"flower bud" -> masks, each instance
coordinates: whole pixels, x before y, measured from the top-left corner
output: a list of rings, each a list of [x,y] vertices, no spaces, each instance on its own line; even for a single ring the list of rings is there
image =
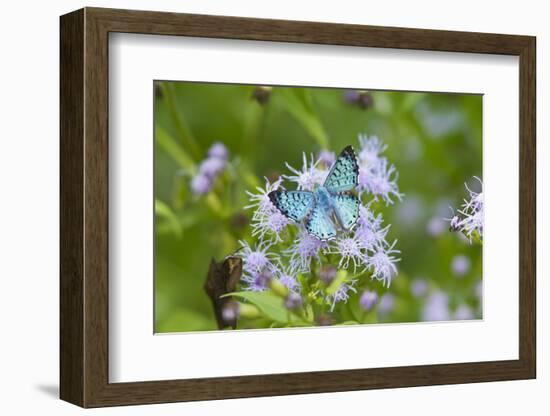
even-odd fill
[[[452,271],[456,277],[460,278],[467,274],[470,270],[471,266],[471,262],[469,258],[464,255],[457,255],[452,259],[451,266]]]
[[[374,101],[371,93],[367,91],[363,90],[347,90],[344,94],[344,99],[348,104],[353,105],[365,110],[373,106]]]
[[[421,278],[415,278],[411,283],[411,291],[413,295],[417,298],[424,296],[427,293],[428,289],[428,284],[425,279]]]
[[[360,307],[366,311],[370,311],[373,308],[376,303],[378,299],[378,295],[374,292],[369,291],[365,290],[361,296],[359,301]]]
[[[337,269],[334,265],[328,264],[324,264],[319,271],[318,275],[320,280],[328,286],[333,281],[337,274]]]
[[[385,293],[380,299],[379,305],[378,307],[378,311],[382,316],[386,316],[387,315],[391,312],[393,311],[395,304],[395,296],[391,293]]]
[[[239,303],[239,316],[247,318],[252,319],[260,317],[261,314],[259,309],[255,306],[251,304]]]
[[[216,142],[209,148],[208,153],[208,157],[211,158],[215,158],[219,159],[224,160],[224,161],[228,159],[228,152],[227,148],[224,144],[220,142]]]
[[[290,310],[295,310],[299,309],[302,305],[303,301],[302,302],[302,297],[298,294],[294,292],[290,292],[286,298],[284,302],[285,307]]]
[[[272,87],[266,86],[259,86],[254,89],[254,90],[252,94],[252,98],[256,100],[260,105],[265,105],[269,101],[272,91]]]
[[[194,195],[202,195],[207,193],[210,191],[212,184],[211,180],[206,175],[198,174],[192,179],[191,184],[191,189]]]
[[[271,278],[268,283],[269,288],[278,296],[283,297],[281,298],[286,298],[289,293],[289,291],[287,287],[278,279]]]
[[[227,163],[222,159],[215,157],[210,157],[203,160],[200,165],[199,170],[199,174],[200,174],[212,180],[223,171]]]
[[[264,270],[257,275],[255,277],[255,282],[256,287],[262,288],[264,289],[269,286],[271,281],[275,279],[273,279],[273,274],[268,270]]]

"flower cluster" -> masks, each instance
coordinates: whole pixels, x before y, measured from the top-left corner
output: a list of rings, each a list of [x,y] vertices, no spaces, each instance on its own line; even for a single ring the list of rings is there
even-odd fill
[[[198,172],[192,179],[190,184],[192,192],[196,195],[204,195],[210,191],[217,176],[226,168],[228,159],[228,151],[223,143],[217,142],[211,146],[208,152],[207,158],[203,160],[200,164]]]
[[[398,175],[395,166],[388,163],[387,159],[381,155],[388,148],[375,136],[359,135],[359,139],[361,147],[358,157],[359,164],[358,191],[370,193],[376,198],[380,198],[388,205],[393,203],[393,197],[401,201],[403,196],[399,191],[397,184]]]
[[[461,232],[468,237],[471,241],[474,239],[481,241],[483,237],[484,209],[483,190],[483,182],[477,177],[474,178],[479,181],[481,188],[481,192],[476,192],[470,189],[466,183],[465,187],[469,194],[469,198],[464,200],[462,205],[458,212],[458,214],[449,219],[451,230]]]
[[[256,237],[260,240],[264,240],[267,234],[274,238],[276,242],[281,241],[281,234],[289,223],[289,220],[276,209],[268,196],[270,192],[280,189],[281,187],[282,177],[271,183],[265,177],[265,188],[257,187],[257,193],[247,192],[248,197],[249,195],[250,204],[245,207],[245,209],[253,209],[252,224],[253,231],[252,236]]]
[[[270,252],[271,244],[265,241],[260,241],[255,247],[251,247],[246,241],[239,241],[242,247],[238,255],[243,259],[243,273],[242,280],[245,285],[245,289],[251,291],[263,291],[267,289],[269,284],[272,279],[276,279],[291,292],[299,293],[301,288],[298,282],[293,274],[287,271],[282,267],[280,258],[277,254]]]
[[[247,192],[250,203],[246,208],[252,210],[252,236],[257,240],[254,246],[241,240],[242,249],[237,253],[243,260],[242,290],[257,292],[268,290],[279,284],[286,288],[284,305],[290,310],[305,309],[306,303],[314,304],[321,310],[315,318],[316,322],[332,321],[332,314],[336,312],[338,305],[347,303],[356,293],[358,306],[366,311],[372,309],[379,300],[377,293],[365,287],[370,279],[381,282],[387,288],[397,273],[396,265],[400,251],[396,249],[396,241],[387,241],[390,225],[385,225],[381,214],[374,211],[375,201],[380,199],[387,204],[393,203],[392,197],[400,200],[402,196],[397,186],[397,174],[393,165],[389,165],[387,159],[381,156],[386,147],[376,138],[359,135],[358,163],[360,167],[356,190],[360,200],[359,213],[353,228],[347,230],[340,226],[336,217],[331,219],[337,230],[336,236],[328,241],[319,239],[307,231],[303,223],[291,221],[276,208],[269,197],[270,193],[283,188],[283,180],[294,183],[293,189],[313,192],[324,183],[337,157],[331,150],[321,150],[317,156],[303,154],[301,169],[286,165],[290,173],[272,181],[265,179],[265,187],[259,187],[253,192]]]
[[[314,191],[317,186],[321,185],[324,181],[329,170],[322,168],[328,164],[324,163],[322,165],[320,159],[315,160],[313,155],[311,153],[308,164],[308,159],[305,153],[303,153],[303,164],[301,170],[296,169],[286,163],[287,168],[294,174],[292,175],[283,175],[283,178],[296,183],[298,190]],[[320,153],[324,156],[325,161],[330,159],[330,155],[325,152]]]

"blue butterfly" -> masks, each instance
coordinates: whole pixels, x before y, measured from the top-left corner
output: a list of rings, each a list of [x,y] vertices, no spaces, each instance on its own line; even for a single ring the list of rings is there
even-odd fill
[[[349,192],[357,186],[359,166],[352,146],[347,146],[341,153],[329,172],[323,185],[316,188],[313,192],[305,191],[293,191],[277,190],[269,193],[269,198],[277,209],[289,219],[299,222],[305,219],[305,226],[308,233],[323,241],[329,240],[335,237],[337,233],[333,218],[336,217],[337,221],[344,229],[349,230],[353,228],[358,219],[360,202],[357,196]]]

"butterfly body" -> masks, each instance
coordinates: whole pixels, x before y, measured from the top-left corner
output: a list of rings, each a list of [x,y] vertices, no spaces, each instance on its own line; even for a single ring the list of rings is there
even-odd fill
[[[342,152],[330,170],[323,185],[318,186],[313,192],[305,191],[293,191],[277,190],[270,193],[269,197],[276,208],[288,218],[297,222],[305,220],[305,226],[308,233],[324,241],[334,238],[337,233],[335,222],[346,230],[350,230],[356,223],[359,213],[359,199],[350,192],[357,184],[358,166],[356,157],[352,147],[348,146]]]
[[[333,204],[333,200],[332,196],[328,190],[323,186],[318,186],[314,193],[316,203],[326,214],[330,216],[334,209]]]

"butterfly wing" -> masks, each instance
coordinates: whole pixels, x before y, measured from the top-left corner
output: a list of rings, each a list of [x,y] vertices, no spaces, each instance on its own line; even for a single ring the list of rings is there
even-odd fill
[[[359,169],[356,156],[352,146],[347,146],[341,153],[328,174],[326,179],[324,185],[330,192],[335,193],[353,190],[357,185]]]
[[[316,205],[309,214],[305,224],[308,233],[323,241],[330,240],[336,236],[336,230],[332,222],[320,205]]]
[[[268,196],[275,207],[284,215],[288,218],[298,222],[304,219],[314,204],[314,197],[312,193],[307,191],[293,191],[277,190],[269,193]]]
[[[360,200],[354,195],[345,193],[341,193],[333,196],[333,204],[335,212],[339,222],[346,230],[350,230],[356,224],[359,214]]]

